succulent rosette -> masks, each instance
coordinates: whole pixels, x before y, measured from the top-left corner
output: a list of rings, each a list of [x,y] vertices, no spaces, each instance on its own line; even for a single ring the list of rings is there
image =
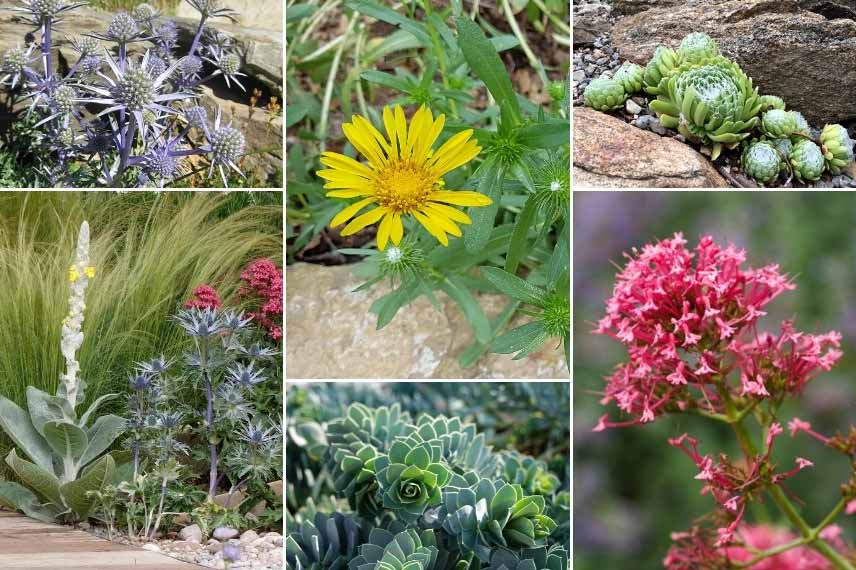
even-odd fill
[[[629,62],[624,62],[614,74],[613,79],[621,84],[627,94],[632,94],[637,93],[642,90],[644,79],[644,72],[643,68],[636,64]]]
[[[520,485],[525,492],[530,494],[551,495],[559,488],[561,483],[556,476],[548,471],[544,462],[514,451],[505,453],[503,457],[504,461],[503,474],[505,480]]]
[[[286,570],[316,570],[338,568],[346,568],[349,561],[357,555],[357,543],[363,539],[367,533],[358,519],[352,515],[316,513],[313,520],[306,520],[288,531],[285,541]]]
[[[348,566],[351,570],[450,570],[454,568],[467,568],[456,564],[457,557],[440,547],[438,536],[430,529],[419,532],[411,528],[394,534],[388,530],[377,528],[370,533],[369,542],[359,547],[359,556],[351,560]]]
[[[663,79],[668,77],[675,68],[678,67],[679,57],[676,51],[665,46],[658,46],[652,58],[646,66],[643,75],[644,90],[650,94],[657,95],[660,93],[660,85]]]
[[[767,135],[773,138],[782,138],[790,136],[797,131],[798,127],[796,119],[792,113],[779,109],[771,109],[763,114],[761,123],[764,131]]]
[[[800,135],[807,137],[811,137],[811,128],[808,122],[802,114],[796,111],[790,111],[796,123],[797,127],[794,133]]]
[[[613,79],[603,78],[598,78],[589,83],[584,92],[585,105],[600,111],[607,111],[617,109],[622,107],[628,96],[622,84]]]
[[[764,185],[772,183],[777,178],[782,166],[782,161],[778,150],[774,147],[772,143],[765,141],[760,141],[752,143],[746,147],[742,155],[741,162],[744,172],[749,176]]]
[[[555,545],[551,547],[540,547],[532,549],[523,549],[519,555],[505,550],[498,550],[492,558],[486,570],[568,570],[568,554],[562,546]]]
[[[450,481],[451,473],[442,463],[442,443],[438,440],[426,441],[411,446],[412,440],[399,440],[392,444],[388,454],[377,457],[370,463],[375,472],[384,507],[394,511],[403,520],[411,521],[419,520],[426,508],[439,506],[442,502],[441,489]]]
[[[812,141],[807,139],[802,139],[795,143],[789,157],[795,176],[802,182],[819,180],[826,165],[823,153],[818,145]]]
[[[463,550],[474,553],[481,562],[489,562],[493,548],[502,547],[513,549],[538,547],[553,531],[557,525],[550,517],[544,514],[545,500],[542,495],[525,496],[521,485],[480,479],[470,473],[465,476],[455,476],[443,494],[444,508],[447,513],[442,528],[456,537],[459,545]]]
[[[837,124],[825,125],[820,137],[821,148],[829,171],[834,175],[840,174],[842,170],[854,160],[853,141],[844,127]]]
[[[699,32],[695,32],[684,37],[677,52],[680,59],[681,63],[685,63],[700,64],[719,55],[719,49],[715,42],[709,35]]]
[[[700,66],[684,64],[673,72],[661,89],[657,99],[649,105],[658,115],[662,124],[668,128],[676,128],[686,137],[711,147],[713,161],[719,156],[724,146],[732,147],[749,136],[751,131],[759,122],[760,99],[752,81],[737,64],[719,56]]]

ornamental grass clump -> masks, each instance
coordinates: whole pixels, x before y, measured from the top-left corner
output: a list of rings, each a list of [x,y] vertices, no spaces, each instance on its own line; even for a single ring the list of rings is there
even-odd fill
[[[241,60],[230,38],[214,31],[209,23],[212,18],[234,19],[234,12],[216,6],[216,2],[189,1],[201,14],[191,46],[184,53],[179,50],[176,24],[161,20],[160,14],[146,3],[136,7],[131,14],[122,11],[113,16],[106,30],[71,39],[78,56],[64,76],[55,69],[55,38],[64,15],[85,4],[53,0],[28,0],[11,9],[28,18],[38,29],[36,39],[25,48],[14,48],[4,53],[0,70],[0,84],[9,85],[14,101],[27,102],[26,119],[33,122],[31,154],[35,169],[29,176],[40,185],[63,186],[161,187],[176,184],[189,175],[205,169],[198,159],[205,158],[209,180],[216,170],[223,185],[228,185],[229,170],[243,176],[238,164],[247,147],[244,135],[229,123],[224,124],[219,106],[212,125],[196,102],[201,94],[200,86],[219,76],[245,90],[239,79]],[[202,77],[205,61],[214,70]]]
[[[726,149],[738,150],[743,172],[761,186],[789,185],[794,178],[803,183],[816,182],[826,173],[836,176],[854,162],[854,143],[845,128],[838,124],[828,125],[817,136],[800,112],[787,109],[785,101],[775,95],[762,95],[738,63],[721,54],[716,42],[706,34],[697,32],[686,35],[677,50],[659,45],[640,76],[636,65],[626,61],[610,78],[607,74],[590,82],[583,95],[586,106],[605,112],[621,109],[627,98],[644,92],[653,98],[648,105],[664,127],[677,130],[687,140],[700,146],[715,162]],[[776,149],[777,159],[769,154],[769,145]],[[780,180],[780,175],[787,175],[787,181]]]
[[[688,531],[672,534],[674,544],[663,561],[668,570],[751,568],[805,568],[854,570],[854,550],[835,523],[842,515],[856,513],[856,478],[852,463],[856,454],[856,429],[830,437],[817,432],[809,422],[789,415],[784,403],[801,397],[806,387],[842,359],[841,334],[835,331],[814,334],[798,330],[790,319],[782,322],[775,333],[761,328],[768,305],[797,285],[775,263],[758,268],[746,266],[747,252],[733,246],[721,247],[707,235],[691,250],[680,233],[632,252],[618,274],[612,296],[606,302],[606,312],[595,332],[615,339],[626,348],[628,359],[606,378],[602,404],[615,404],[620,414],[604,414],[594,431],[649,424],[668,416],[696,415],[718,423],[732,433],[738,450],[736,457],[716,449],[705,449],[705,443],[687,433],[669,439],[668,444],[685,454],[696,470],[701,492],[712,500],[713,512],[698,519]],[[783,456],[779,441],[787,430],[791,437],[804,436],[844,455],[849,461],[841,486],[830,493],[838,496],[837,503],[817,523],[808,521],[789,482],[816,467],[809,456]],[[760,502],[779,511],[788,526],[779,530],[756,525],[752,519]]]

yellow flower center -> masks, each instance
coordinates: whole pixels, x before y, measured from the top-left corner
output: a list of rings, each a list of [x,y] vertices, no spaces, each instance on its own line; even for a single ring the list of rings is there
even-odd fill
[[[385,207],[394,212],[409,212],[421,208],[427,201],[429,196],[439,182],[435,175],[420,165],[408,160],[392,161],[377,173],[374,182],[374,193],[380,206]]]

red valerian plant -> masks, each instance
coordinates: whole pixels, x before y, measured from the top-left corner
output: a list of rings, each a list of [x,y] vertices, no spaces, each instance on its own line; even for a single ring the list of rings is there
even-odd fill
[[[251,312],[254,322],[267,329],[269,337],[274,340],[280,340],[282,336],[283,292],[283,272],[270,260],[263,257],[250,263],[240,275],[245,284],[238,292],[241,297],[252,296],[258,298],[260,304],[256,310]]]
[[[199,308],[200,309],[216,309],[222,307],[222,302],[217,292],[213,287],[204,284],[199,286],[192,292],[192,298],[188,299],[184,304],[185,309]]]
[[[809,423],[794,417],[788,421],[778,415],[783,401],[798,395],[819,372],[830,370],[842,356],[839,333],[810,334],[796,330],[791,321],[783,321],[777,334],[758,331],[757,324],[767,304],[796,285],[775,264],[759,268],[746,267],[746,252],[733,246],[719,247],[710,236],[703,237],[692,251],[681,233],[632,251],[617,278],[612,297],[606,301],[606,316],[600,320],[594,333],[610,336],[627,347],[628,360],[607,377],[602,404],[615,403],[624,417],[612,421],[608,413],[601,418],[594,430],[649,424],[666,414],[696,414],[730,425],[740,446],[742,457],[701,453],[699,442],[686,433],[668,443],[685,453],[697,468],[702,494],[711,496],[716,507],[704,522],[672,536],[674,544],[663,563],[668,570],[719,570],[740,568],[790,570],[856,570],[856,553],[840,538],[840,528],[833,523],[842,513],[856,514],[856,476],[843,486],[840,501],[823,521],[812,527],[802,516],[784,482],[814,464],[804,457],[795,457],[790,465],[781,468],[773,459],[774,442],[785,432],[785,422],[791,435],[805,434],[856,461],[856,430],[829,438],[812,430]],[[748,506],[771,498],[794,528],[779,530],[749,525],[744,519]]]

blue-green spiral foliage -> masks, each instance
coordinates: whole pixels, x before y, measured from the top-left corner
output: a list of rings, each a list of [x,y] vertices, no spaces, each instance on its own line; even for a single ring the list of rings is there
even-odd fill
[[[566,570],[569,566],[568,417],[569,387],[559,383],[534,389],[484,384],[484,388],[436,384],[427,389],[358,387],[337,385],[290,390],[287,447],[287,514],[286,569],[409,570]],[[512,421],[516,410],[512,404],[504,417],[490,409],[492,404],[516,397],[521,405],[534,404],[527,413],[555,422],[551,427]],[[513,431],[505,439],[493,432],[508,432],[508,425],[563,434],[566,447]],[[505,445],[521,436],[519,447],[549,450],[546,456],[534,457],[515,449],[495,450],[492,443]],[[422,411],[451,408],[464,412],[450,416]]]

